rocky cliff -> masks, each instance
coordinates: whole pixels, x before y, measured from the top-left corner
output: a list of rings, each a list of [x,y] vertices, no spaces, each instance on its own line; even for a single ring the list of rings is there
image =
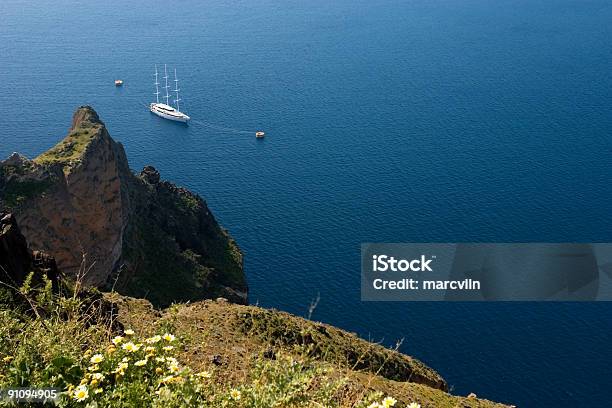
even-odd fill
[[[32,251],[29,247],[27,241],[21,232],[14,217],[9,213],[0,210],[0,282],[4,282],[0,287],[0,303],[8,302],[13,303],[14,291],[20,287],[28,279],[28,275],[32,273],[31,284],[42,284],[44,277],[57,289],[60,278],[60,274],[54,258],[46,253],[39,251]]]
[[[112,139],[103,123],[92,108],[85,106],[76,110],[68,135],[53,148],[32,160],[15,153],[0,164],[0,207],[13,211],[23,233],[32,246],[53,254],[60,269],[69,277],[82,279],[86,285],[104,288],[114,287],[120,293],[146,298],[161,307],[176,301],[187,301],[222,296],[236,302],[246,303],[247,287],[242,268],[242,256],[234,241],[219,225],[200,196],[161,180],[158,171],[148,166],[137,176],[130,171],[123,147]]]

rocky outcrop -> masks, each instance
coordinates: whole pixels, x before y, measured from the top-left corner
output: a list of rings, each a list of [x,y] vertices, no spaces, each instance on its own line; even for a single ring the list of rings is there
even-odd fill
[[[54,147],[33,160],[14,154],[0,164],[0,207],[11,209],[30,245],[53,254],[61,270],[69,277],[79,277],[86,285],[104,288],[113,287],[119,292],[147,298],[160,307],[174,302],[225,296],[236,302],[246,302],[246,282],[242,269],[242,256],[234,241],[218,224],[200,196],[161,180],[159,173],[148,165],[139,176],[131,173],[122,145],[114,141],[94,110],[89,107],[81,107],[75,112],[69,134]]]
[[[22,234],[13,215],[4,211],[0,211],[0,282],[5,283],[3,290],[7,288],[17,289],[22,285],[30,273],[33,273],[32,280],[32,284],[41,283],[44,275],[56,288],[59,281],[60,275],[55,261],[53,257],[41,251],[31,251],[25,238]]]
[[[54,255],[61,269],[70,276],[75,276],[80,272],[87,284],[97,286],[105,282],[109,272],[115,267],[121,255],[123,229],[128,217],[127,196],[121,178],[129,172],[123,148],[111,139],[103,124],[92,109],[82,108],[75,113],[68,136],[56,146],[33,161],[29,161],[20,155],[18,160],[13,156],[0,165],[2,172],[0,183],[1,198],[6,206],[12,207],[21,229],[32,246],[48,251]]]

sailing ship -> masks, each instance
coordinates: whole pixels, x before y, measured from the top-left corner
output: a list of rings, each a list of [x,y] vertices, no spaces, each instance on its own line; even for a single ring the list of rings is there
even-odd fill
[[[164,65],[165,93],[165,103],[160,103],[159,98],[160,93],[159,90],[158,74],[157,65],[155,67],[155,82],[154,84],[156,88],[156,102],[150,104],[150,111],[160,117],[166,119],[185,123],[189,121],[191,117],[180,111],[180,107],[179,103],[180,101],[177,75],[176,70],[174,71],[175,75],[175,89],[171,91],[176,93],[176,99],[174,99],[175,108],[168,103],[170,98],[169,91],[167,67],[165,63]]]

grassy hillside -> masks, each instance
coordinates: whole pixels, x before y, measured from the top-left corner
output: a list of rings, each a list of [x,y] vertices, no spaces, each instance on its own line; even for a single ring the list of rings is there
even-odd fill
[[[482,407],[504,407],[488,401],[452,396],[445,392],[446,383],[436,372],[415,359],[360,339],[354,335],[330,326],[305,320],[288,314],[254,307],[231,304],[224,300],[175,305],[163,311],[155,310],[148,301],[124,297],[114,293],[102,296],[95,292],[60,296],[54,293],[49,284],[33,285],[27,280],[16,294],[17,303],[0,306],[0,387],[57,387],[62,390],[59,405],[65,407],[234,407],[238,408],[301,407]]]

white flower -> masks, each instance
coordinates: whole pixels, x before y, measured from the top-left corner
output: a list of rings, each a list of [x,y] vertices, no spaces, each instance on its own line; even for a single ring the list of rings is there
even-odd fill
[[[148,361],[146,359],[144,360],[139,360],[134,363],[135,366],[140,366],[138,367],[146,365]]]
[[[103,355],[101,354],[96,354],[91,357],[90,362],[93,364],[97,364],[101,363],[104,359]]]
[[[121,336],[116,336],[111,340],[114,345],[116,346],[120,344],[123,340],[124,338]]]
[[[134,330],[130,329],[128,329],[124,331],[125,334],[129,336],[133,335],[135,334]]]
[[[125,350],[129,352],[135,352],[139,350],[140,349],[140,345],[137,345],[132,342],[127,342],[129,343],[126,343],[121,347]]]
[[[199,373],[195,375],[202,378],[207,378],[207,379],[212,377],[212,373],[209,371],[205,371],[207,370],[200,372]]]
[[[98,381],[102,381],[105,377],[102,373],[94,373],[91,375],[92,379],[94,379]]]
[[[112,372],[114,373],[123,375],[124,371],[129,367],[129,364],[126,362],[121,362],[123,363],[119,363],[119,364],[115,370]]]
[[[394,406],[395,405],[397,401],[394,398],[390,397],[385,397],[382,402],[382,406],[385,408],[389,408]],[[420,406],[418,407],[410,407],[413,408],[420,408]]]
[[[153,344],[158,342],[162,339],[160,335],[156,335],[154,336],[146,339],[145,342],[149,344]]]
[[[83,385],[79,385],[74,391],[74,399],[79,402],[81,402],[87,399],[89,395],[87,386]]]
[[[167,342],[171,342],[175,340],[175,336],[171,334],[167,333],[163,335],[163,339],[167,341]]]
[[[230,392],[230,397],[234,400],[240,400],[241,396],[241,392],[239,390],[233,389]]]
[[[406,407],[409,408],[421,408],[421,405],[417,403],[414,403],[414,402],[410,404]]]

